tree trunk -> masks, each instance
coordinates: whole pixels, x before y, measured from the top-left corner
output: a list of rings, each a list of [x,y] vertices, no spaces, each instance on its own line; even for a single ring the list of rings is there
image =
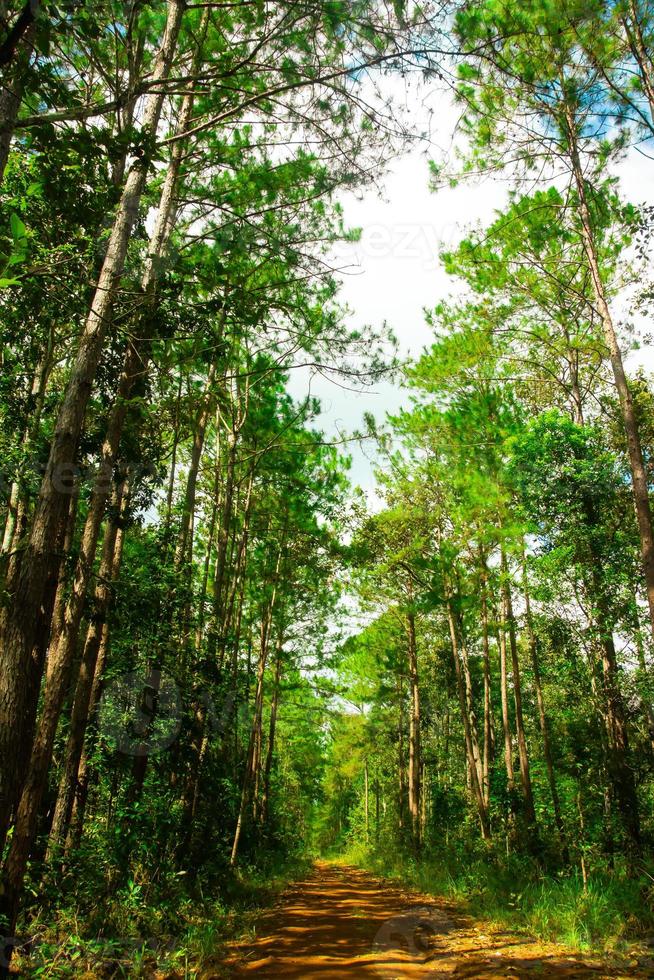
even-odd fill
[[[107,619],[115,582],[118,577],[122,556],[125,522],[130,494],[126,478],[117,490],[113,517],[107,524],[94,599],[92,614],[88,629],[74,697],[70,726],[48,848],[47,859],[52,859],[65,844],[68,834],[74,801],[78,785],[78,775],[86,731],[90,718],[91,698],[103,633],[107,628]]]
[[[54,329],[51,327],[45,352],[35,370],[31,391],[31,405],[29,417],[25,427],[21,448],[25,454],[38,432],[43,409],[48,381],[52,367],[54,344]],[[11,486],[8,510],[0,553],[5,554],[15,549],[24,531],[20,517],[25,509],[19,480],[14,480]],[[14,577],[8,574],[8,578]]]
[[[406,780],[404,743],[404,710],[403,701],[402,678],[401,674],[398,670],[397,682],[398,727],[398,828],[401,832],[404,828],[405,818]]]
[[[369,842],[369,781],[368,760],[366,757],[364,760],[364,822],[366,846]]]
[[[209,532],[202,570],[202,578],[200,588],[200,600],[196,625],[194,647],[197,652],[201,650],[204,636],[209,579],[213,546],[216,531],[219,503],[217,493],[219,488],[215,485],[214,496],[209,517]]]
[[[504,738],[504,756],[508,790],[512,796],[515,786],[515,778],[513,764],[513,750],[509,711],[506,636],[504,624],[500,624],[498,635],[500,670],[501,712]]]
[[[21,104],[27,75],[33,51],[32,46],[33,27],[30,27],[25,36],[25,41],[15,61],[10,78],[7,72],[3,72],[2,84],[0,88],[0,184],[1,186],[9,157],[14,130]],[[25,6],[32,7],[33,0]]]
[[[411,823],[412,838],[415,848],[420,846],[420,787],[421,764],[420,729],[420,700],[415,623],[415,615],[411,610],[407,615],[409,686],[410,707],[409,730],[408,800]]]
[[[0,68],[9,65],[16,56],[17,51],[23,51],[27,44],[27,39],[32,29],[40,8],[40,0],[25,0],[24,4],[0,45]]]
[[[480,558],[482,566],[481,597],[482,639],[482,661],[484,684],[484,733],[482,771],[482,788],[486,809],[490,804],[490,769],[493,746],[492,719],[491,677],[488,622],[487,573],[485,558],[482,554]]]
[[[575,120],[570,106],[566,104],[565,113],[568,132],[570,162],[579,200],[579,213],[582,239],[592,283],[597,309],[602,322],[606,346],[608,347],[614,379],[620,402],[632,477],[632,487],[640,539],[642,560],[649,610],[651,631],[654,637],[654,541],[648,484],[633,401],[625,374],[622,355],[608,303],[600,266],[592,219],[587,201],[586,186],[579,153]]]
[[[465,686],[467,710],[470,726],[472,744],[478,780],[482,783],[483,765],[479,745],[478,727],[474,705],[474,700],[468,653],[462,617],[458,614],[457,621],[461,660]]]
[[[507,559],[502,548],[501,557],[503,612],[504,623],[508,628],[512,667],[516,726],[522,789],[524,800],[524,811],[528,826],[535,829],[536,825],[536,816],[535,811],[522,704],[521,679],[516,637],[515,621],[513,610]]]
[[[207,426],[212,409],[213,389],[216,372],[216,365],[214,360],[210,366],[204,388],[201,406],[197,414],[193,431],[193,438],[181,523],[175,555],[175,565],[178,570],[184,565],[188,553],[192,515],[195,509],[197,482]]]
[[[275,741],[277,718],[280,696],[282,660],[283,635],[281,631],[277,643],[277,648],[270,715],[269,733],[264,774],[264,783],[261,807],[261,822],[265,825],[268,821],[270,802],[271,780]]]
[[[65,552],[71,548],[74,535],[79,493],[79,480],[75,479],[72,486],[66,523],[61,536],[61,550]],[[63,613],[67,583],[67,568],[63,565],[59,567],[58,580],[53,586],[53,623],[55,629],[59,630]],[[3,853],[6,837],[12,814],[12,808],[8,807],[5,811],[0,811],[0,857]],[[22,770],[17,776],[17,819],[21,818],[18,806],[20,799],[20,792],[25,784],[26,775]],[[32,701],[37,702],[39,693],[37,686],[33,690],[26,692]],[[2,890],[4,881],[4,876],[0,884],[0,916],[4,912],[2,903],[5,894]]]
[[[181,421],[180,414],[182,387],[182,373],[180,370],[176,402],[175,420],[173,430],[173,442],[172,446],[170,470],[168,481],[166,505],[164,527],[169,531],[172,519],[172,510],[175,482],[177,459],[177,454],[179,446]]]
[[[378,776],[375,780],[375,841],[378,845],[380,837],[380,792],[379,779]]]
[[[94,482],[70,596],[59,628],[56,601],[52,632],[53,640],[49,657],[43,707],[12,843],[12,851],[16,851],[15,861],[9,856],[13,887],[20,887],[17,879],[23,875],[36,830],[39,805],[46,786],[58,722],[67,690],[102,523],[113,480],[113,474],[130,399],[136,379],[148,370],[150,341],[129,342],[114,406],[111,412],[97,476]],[[158,266],[168,239],[174,189],[179,170],[180,157],[169,165],[142,282],[142,290],[148,306],[153,302]],[[183,115],[184,129],[188,125],[189,109]]]
[[[525,604],[525,617],[528,641],[530,651],[532,668],[536,693],[541,734],[555,821],[559,835],[561,847],[561,854],[564,864],[569,864],[569,854],[566,834],[561,811],[552,755],[548,720],[545,709],[537,640],[534,632],[526,565],[526,561],[523,547],[523,588]]]
[[[264,683],[265,672],[268,656],[270,632],[277,593],[278,579],[285,545],[283,533],[272,581],[272,593],[262,614],[260,651],[259,655],[253,717],[239,810],[230,859],[230,866],[235,866],[241,836],[250,793],[257,769],[256,751],[257,747],[257,738],[260,737],[263,707]]]
[[[450,597],[447,596],[447,611],[458,696],[464,732],[466,755],[470,776],[470,783],[472,794],[477,806],[483,840],[491,840],[491,835],[489,817],[482,790],[479,782],[477,766],[475,759],[463,677],[460,658],[455,618]]]
[[[650,113],[650,129],[654,134],[654,63],[643,34],[643,19],[647,24],[647,17],[652,15],[644,15],[639,11],[635,0],[629,0],[629,9],[630,17],[623,16],[622,20],[628,42],[635,60],[638,65],[643,89],[649,105]]]
[[[213,624],[209,632],[208,642],[210,655],[216,656],[216,645],[220,645],[221,660],[224,656],[224,616],[225,606],[223,600],[224,596],[230,526],[232,521],[233,501],[235,486],[235,474],[237,447],[237,433],[232,429],[227,438],[227,459],[222,509],[217,538],[217,549],[214,576],[213,617]]]
[[[90,311],[83,330],[76,359],[56,422],[47,466],[34,516],[30,537],[16,582],[11,584],[11,596],[0,615],[0,645],[2,659],[0,673],[0,820],[16,801],[31,746],[36,712],[36,691],[40,682],[60,559],[58,543],[69,494],[67,483],[74,468],[75,456],[88,402],[123,271],[128,245],[146,183],[148,159],[135,162],[128,174]],[[153,80],[166,78],[172,64],[184,6],[182,0],[169,0],[166,28],[152,73]],[[143,112],[143,131],[155,136],[165,96],[157,93],[146,96]],[[13,906],[15,898],[7,892],[1,902],[6,907]]]

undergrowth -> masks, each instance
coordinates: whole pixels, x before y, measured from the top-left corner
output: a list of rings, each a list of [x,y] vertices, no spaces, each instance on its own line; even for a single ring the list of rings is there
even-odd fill
[[[214,977],[219,977],[226,943],[247,935],[253,928],[262,908],[270,906],[289,881],[306,873],[308,861],[295,856],[290,860],[241,867],[229,876],[222,875],[220,880],[197,876],[192,880],[180,875],[162,876],[158,882],[140,882],[138,873],[122,888],[95,905],[80,897],[63,904],[54,914],[46,908],[39,917],[29,919],[18,936],[21,946],[11,965],[20,976],[51,978],[80,977],[84,978],[163,977],[168,979],[197,977],[209,970]]]

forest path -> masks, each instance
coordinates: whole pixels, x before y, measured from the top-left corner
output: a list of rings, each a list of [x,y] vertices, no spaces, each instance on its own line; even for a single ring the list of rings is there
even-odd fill
[[[342,980],[346,978],[381,978],[387,980],[449,976],[461,978],[551,977],[558,978],[596,978],[647,977],[651,973],[608,971],[606,967],[515,933],[490,929],[462,914],[454,906],[442,900],[407,891],[355,868],[317,862],[310,877],[289,887],[274,910],[262,917],[256,940],[235,946],[226,964],[232,978],[315,978],[319,980]]]

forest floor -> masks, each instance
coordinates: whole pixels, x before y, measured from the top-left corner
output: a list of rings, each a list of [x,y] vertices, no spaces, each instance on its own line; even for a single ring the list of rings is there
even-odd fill
[[[286,978],[326,980],[341,980],[345,977],[390,980],[447,976],[462,978],[550,977],[559,978],[624,978],[654,976],[654,966],[609,964],[471,919],[449,902],[392,885],[361,870],[319,861],[308,878],[289,887],[278,903],[259,922],[257,935],[232,946],[223,964],[230,978]]]

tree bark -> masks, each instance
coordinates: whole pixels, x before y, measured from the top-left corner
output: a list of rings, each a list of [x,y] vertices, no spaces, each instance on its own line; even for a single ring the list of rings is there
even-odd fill
[[[650,129],[654,134],[654,62],[650,53],[647,48],[642,26],[643,16],[638,9],[636,0],[629,0],[629,17],[624,16],[622,20],[628,42],[635,60],[638,66],[644,91],[649,105],[650,113]]]
[[[216,373],[216,365],[214,360],[209,368],[200,407],[197,414],[193,431],[193,439],[183,506],[181,522],[175,556],[175,565],[178,570],[183,566],[188,555],[191,521],[194,512],[197,488],[197,482],[207,426],[212,409],[212,402],[214,395],[213,389]]]
[[[649,611],[651,632],[654,637],[654,538],[648,484],[639,432],[632,398],[625,374],[622,355],[606,295],[606,290],[601,271],[592,219],[587,200],[586,184],[580,157],[574,116],[570,104],[565,105],[565,114],[571,167],[579,201],[579,212],[582,240],[590,274],[597,308],[603,327],[605,342],[608,349],[616,388],[620,403],[632,478],[632,488],[640,540],[642,561]]]
[[[467,710],[470,726],[472,744],[478,780],[482,783],[483,765],[479,744],[477,721],[474,705],[473,687],[463,621],[460,613],[457,617],[457,623],[462,667],[465,686]]]
[[[522,789],[524,800],[524,810],[527,823],[531,828],[536,828],[536,817],[534,804],[526,735],[522,705],[521,677],[517,645],[515,623],[509,578],[508,563],[503,548],[501,554],[501,560],[503,611],[504,623],[508,628],[513,678],[516,729],[517,737]]]
[[[482,836],[483,840],[491,840],[491,834],[488,810],[485,803],[481,785],[479,781],[472,740],[471,729],[468,713],[465,688],[463,680],[455,618],[452,606],[451,596],[447,596],[446,605],[458,696],[464,732],[466,755],[469,770],[471,791],[477,807]]]
[[[277,647],[273,685],[273,692],[271,704],[268,741],[264,775],[264,780],[261,807],[261,821],[264,826],[267,822],[269,815],[271,787],[271,779],[275,742],[277,719],[279,705],[281,684],[282,660],[283,634],[280,632],[277,642]]]
[[[406,777],[404,743],[404,706],[403,701],[402,678],[401,674],[398,670],[397,679],[398,728],[398,828],[401,832],[404,828],[405,823]]]
[[[66,695],[102,523],[111,490],[114,469],[131,396],[136,379],[148,370],[150,344],[148,340],[129,342],[117,393],[102,448],[100,464],[93,488],[73,580],[72,591],[59,629],[56,601],[43,705],[26,781],[19,808],[6,874],[11,877],[11,889],[20,888],[30,850],[36,834],[38,811],[47,780],[59,718]],[[168,168],[142,281],[142,292],[149,307],[153,302],[159,262],[164,253],[170,230],[170,217],[180,158],[176,146],[174,156]],[[183,114],[183,127],[187,127],[190,111],[188,107]]]
[[[32,25],[26,25],[26,31],[24,35],[24,42],[15,60],[12,73],[4,72],[0,89],[0,186],[2,183],[10,152],[16,122],[22,101],[26,78],[33,52],[32,43],[33,29]],[[35,0],[28,0],[26,8],[32,5]]]
[[[24,4],[12,26],[8,31],[7,35],[0,45],[0,68],[8,65],[14,58],[18,50],[30,32],[40,8],[39,0],[25,0]]]
[[[95,590],[93,610],[86,637],[74,698],[68,737],[46,859],[50,861],[65,844],[68,834],[74,801],[78,786],[78,777],[85,737],[91,713],[91,696],[104,632],[108,629],[107,620],[115,583],[119,575],[124,537],[124,527],[129,501],[129,488],[126,477],[117,490],[114,503],[114,515],[107,525],[103,545],[103,552],[98,574],[98,583]]]
[[[509,794],[513,793],[515,786],[515,779],[513,763],[513,753],[512,736],[509,713],[508,682],[506,636],[504,624],[499,624],[498,637],[500,673],[501,710],[504,741],[504,758]]]
[[[270,633],[277,592],[279,574],[285,545],[283,533],[278,553],[272,581],[272,591],[262,615],[258,664],[253,716],[245,770],[242,787],[241,798],[230,858],[230,866],[235,866],[249,798],[257,770],[257,740],[260,736],[262,719],[265,671],[268,658]]]
[[[525,603],[525,620],[537,701],[543,749],[552,801],[554,817],[560,840],[562,860],[566,865],[569,861],[569,853],[566,834],[561,809],[553,761],[548,721],[545,707],[537,641],[533,626],[533,621],[527,574],[526,561],[523,547],[523,591]]]
[[[60,560],[58,542],[69,493],[66,481],[74,470],[75,456],[87,406],[124,267],[128,244],[146,182],[148,166],[146,161],[138,160],[128,173],[90,311],[82,333],[74,366],[56,421],[49,457],[36,508],[29,540],[12,593],[0,616],[0,776],[0,821],[16,800],[32,742],[36,710],[34,691],[39,687]],[[166,27],[153,70],[153,79],[163,79],[168,75],[173,61],[184,6],[182,0],[169,0]],[[165,96],[157,93],[146,96],[143,112],[143,130],[155,137]],[[1,904],[13,906],[14,898],[7,892]]]
[[[407,615],[409,686],[410,707],[409,732],[408,801],[413,843],[415,847],[420,847],[420,785],[421,763],[420,728],[421,715],[420,710],[420,699],[415,622],[415,614],[410,610]]]
[[[488,619],[487,578],[487,569],[483,553],[480,557],[482,567],[481,584],[482,651],[482,661],[484,685],[484,732],[482,770],[482,789],[486,809],[490,804],[490,769],[493,745],[492,720],[491,676]]]
[[[31,391],[31,403],[28,421],[25,426],[21,447],[23,454],[27,452],[37,433],[41,419],[47,386],[52,366],[54,345],[54,329],[50,328],[46,348],[35,371]],[[24,531],[21,518],[27,508],[21,493],[20,481],[17,479],[12,482],[7,515],[0,553],[4,555],[16,549]],[[11,580],[13,576],[10,572],[7,577]]]

